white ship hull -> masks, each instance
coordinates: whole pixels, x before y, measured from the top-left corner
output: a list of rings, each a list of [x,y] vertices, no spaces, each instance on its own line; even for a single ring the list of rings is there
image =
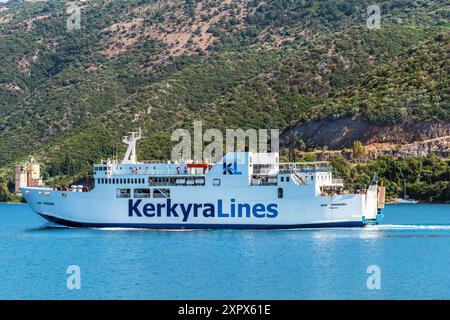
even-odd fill
[[[60,224],[73,227],[117,227],[179,229],[214,228],[248,228],[252,229],[269,228],[344,227],[361,227],[369,222],[377,219],[376,195],[365,194],[318,197],[313,196],[313,185],[306,185],[299,189],[285,190],[284,199],[276,199],[277,187],[258,187],[234,188],[233,193],[226,193],[205,189],[205,187],[193,187],[188,194],[180,187],[173,188],[171,199],[125,199],[109,198],[102,192],[65,192],[61,191],[29,188],[23,189],[23,194],[33,210],[48,220]],[[254,215],[254,206],[261,205],[266,208],[271,204],[276,206],[276,213],[261,211]],[[154,210],[144,211],[145,206],[152,203]],[[205,210],[205,204],[213,204],[214,210]],[[234,215],[232,211],[232,204],[234,204]],[[241,213],[237,208],[241,204]]]

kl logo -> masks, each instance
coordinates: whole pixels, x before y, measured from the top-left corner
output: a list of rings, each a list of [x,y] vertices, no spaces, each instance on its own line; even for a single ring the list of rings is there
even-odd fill
[[[225,175],[229,174],[230,175],[238,175],[242,174],[242,172],[238,170],[237,166],[237,162],[228,163],[224,162],[223,163],[223,174]]]

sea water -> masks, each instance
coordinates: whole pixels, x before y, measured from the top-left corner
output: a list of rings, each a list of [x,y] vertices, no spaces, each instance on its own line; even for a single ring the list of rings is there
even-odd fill
[[[285,230],[217,230],[183,231],[118,229],[80,229],[51,227],[25,205],[0,204],[0,299],[450,299],[450,205],[426,204],[392,205],[385,208],[385,218],[379,226],[360,228]]]

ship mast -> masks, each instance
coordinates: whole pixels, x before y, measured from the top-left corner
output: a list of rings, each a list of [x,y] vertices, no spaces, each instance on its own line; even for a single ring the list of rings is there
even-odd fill
[[[136,142],[142,137],[141,130],[139,127],[139,132],[130,132],[130,136],[124,136],[122,142],[128,145],[128,147],[124,157],[123,162],[125,164],[134,164],[137,162],[136,155]]]

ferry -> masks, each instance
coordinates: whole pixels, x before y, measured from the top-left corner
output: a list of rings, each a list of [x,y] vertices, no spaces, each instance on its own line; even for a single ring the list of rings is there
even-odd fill
[[[94,188],[90,189],[84,186],[74,186],[67,188],[24,187],[20,191],[32,210],[50,222],[69,227],[172,229],[281,229],[302,228],[361,227],[379,222],[383,215],[385,187],[377,185],[376,180],[365,190],[350,191],[345,189],[342,179],[334,179],[329,162],[312,162],[286,163],[280,162],[278,153],[231,152],[225,154],[219,162],[213,164],[204,162],[196,164],[192,161],[177,162],[139,162],[136,157],[136,143],[141,137],[140,133],[132,133],[123,140],[128,147],[123,161],[107,160],[93,166]]]

